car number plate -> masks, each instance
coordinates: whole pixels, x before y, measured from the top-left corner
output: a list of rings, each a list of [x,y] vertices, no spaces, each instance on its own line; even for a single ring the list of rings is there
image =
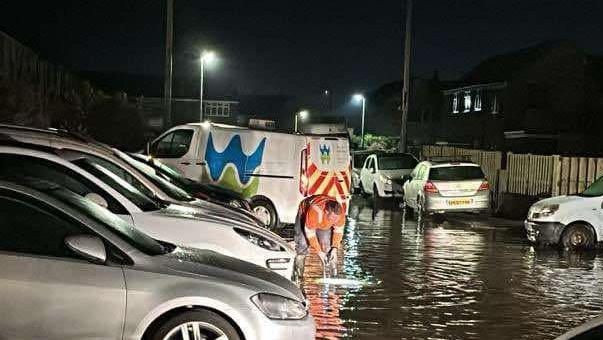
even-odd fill
[[[471,199],[456,199],[452,200],[449,200],[447,201],[448,205],[452,206],[456,206],[469,205],[473,203],[473,200]]]

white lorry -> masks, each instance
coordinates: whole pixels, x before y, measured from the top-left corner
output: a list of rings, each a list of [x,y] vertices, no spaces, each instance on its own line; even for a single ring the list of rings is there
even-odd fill
[[[205,183],[216,184],[240,192],[250,200],[254,213],[268,226],[274,229],[279,223],[294,224],[299,203],[305,197],[318,194],[325,194],[335,198],[347,209],[350,197],[350,155],[348,139],[344,137],[330,136],[290,134],[211,123],[192,123],[171,128],[147,145],[147,154],[180,172],[188,178]]]

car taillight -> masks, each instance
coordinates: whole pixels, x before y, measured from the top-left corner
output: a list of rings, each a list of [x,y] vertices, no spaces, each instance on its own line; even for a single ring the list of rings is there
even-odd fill
[[[488,181],[483,181],[478,190],[479,191],[486,191],[490,189],[490,187]]]
[[[424,188],[424,192],[429,193],[437,193],[439,192],[435,185],[431,182],[430,183],[429,181],[425,183]]]

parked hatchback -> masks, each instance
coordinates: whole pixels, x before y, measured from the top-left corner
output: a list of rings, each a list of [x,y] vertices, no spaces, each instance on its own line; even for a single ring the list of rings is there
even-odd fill
[[[439,162],[425,161],[418,164],[406,179],[403,188],[405,209],[411,209],[421,216],[425,214],[457,212],[481,212],[488,211],[490,207],[490,189],[489,184],[480,166],[470,162]]]
[[[66,189],[45,181],[27,180],[19,184],[0,182],[0,303],[4,307],[0,324],[0,338],[7,339],[156,339],[314,339],[315,327],[301,291],[290,281],[266,269],[212,252],[184,248],[153,239],[103,208]]]

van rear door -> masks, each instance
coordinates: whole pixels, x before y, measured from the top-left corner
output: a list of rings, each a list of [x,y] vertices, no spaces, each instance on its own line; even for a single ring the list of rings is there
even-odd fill
[[[350,194],[350,157],[348,140],[344,138],[332,137],[310,137],[309,135],[307,146],[308,153],[307,157],[308,195],[324,194],[336,198],[339,202],[347,204]]]

